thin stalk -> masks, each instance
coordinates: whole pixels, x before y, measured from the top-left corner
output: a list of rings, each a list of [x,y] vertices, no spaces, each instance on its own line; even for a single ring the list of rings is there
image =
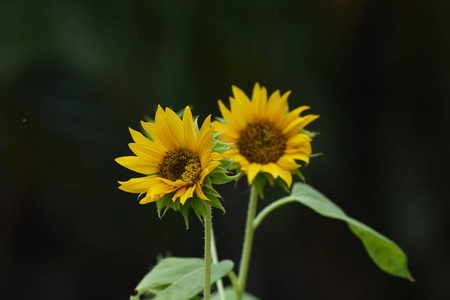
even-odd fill
[[[216,245],[214,231],[212,227],[211,231],[211,235],[212,243],[211,241],[212,253],[212,260],[213,264],[217,264],[219,262]],[[221,300],[226,300],[224,291],[224,287],[222,279],[219,279],[216,283],[218,292]]]
[[[296,202],[296,200],[288,197],[286,197],[272,203],[263,209],[254,220],[253,225],[255,229],[258,227],[268,214],[277,208],[291,202]]]
[[[243,292],[245,291],[245,288],[248,271],[250,259],[253,240],[255,228],[253,224],[256,212],[257,203],[258,197],[256,189],[252,184],[251,188],[247,218],[245,234],[243,249],[240,264],[238,281],[239,285],[239,292],[236,298],[237,300],[241,300]]]
[[[211,266],[211,232],[212,222],[211,211],[211,207],[208,203],[206,206],[206,210],[207,214],[206,215],[204,224],[205,228],[205,252],[204,256],[205,264],[205,275],[204,296],[203,300],[209,300],[210,298],[210,288]]]
[[[233,287],[236,294],[237,295],[239,295],[240,291],[239,284],[236,275],[232,270],[228,275],[228,276]]]

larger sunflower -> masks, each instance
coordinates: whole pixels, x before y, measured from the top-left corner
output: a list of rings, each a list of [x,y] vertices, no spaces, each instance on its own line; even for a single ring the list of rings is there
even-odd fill
[[[251,101],[243,91],[236,86],[232,86],[234,97],[230,97],[230,111],[220,99],[218,103],[223,118],[220,122],[215,120],[212,124],[216,131],[220,133],[219,137],[226,143],[233,143],[233,148],[224,154],[232,158],[237,168],[247,174],[249,184],[252,184],[256,176],[261,172],[269,174],[275,179],[280,178],[290,187],[292,183],[292,172],[301,166],[298,161],[309,163],[309,155],[312,151],[310,143],[312,139],[303,128],[320,116],[312,115],[300,116],[301,113],[310,107],[302,106],[288,112],[287,99],[291,91],[287,92],[281,96],[278,90],[271,94],[269,98],[265,87],[261,87],[257,82],[254,87]]]
[[[224,157],[220,154],[228,149],[225,144],[215,140],[214,134],[209,115],[205,120],[200,129],[196,128],[190,108],[185,108],[182,121],[175,112],[168,108],[164,111],[159,105],[155,117],[155,123],[141,122],[142,126],[152,139],[130,128],[130,132],[134,141],[128,145],[136,156],[117,157],[116,162],[129,169],[145,175],[145,176],[131,179],[127,181],[119,181],[121,190],[132,193],[147,193],[140,201],[141,204],[158,201],[158,212],[162,207],[179,209],[186,218],[186,211],[191,205],[197,214],[203,215],[204,208],[199,206],[199,199],[210,201],[211,205],[222,208],[215,195],[217,194],[210,184],[218,180],[222,183],[229,178],[223,174],[224,169],[218,166],[224,163]]]

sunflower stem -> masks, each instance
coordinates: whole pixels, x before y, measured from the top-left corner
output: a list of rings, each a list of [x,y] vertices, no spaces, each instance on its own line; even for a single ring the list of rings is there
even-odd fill
[[[253,224],[256,212],[258,196],[256,189],[252,184],[251,188],[247,218],[245,234],[244,242],[240,264],[238,281],[239,285],[239,292],[236,296],[236,300],[241,300],[245,289],[246,282],[250,260],[252,246],[255,228]]]
[[[213,264],[218,264],[219,261],[218,256],[215,238],[214,232],[212,224],[211,225],[211,238],[212,256],[212,260]],[[225,296],[224,287],[222,279],[219,279],[216,283],[218,292],[221,300],[226,300]]]
[[[205,231],[205,252],[204,256],[205,264],[205,275],[204,296],[203,300],[209,300],[210,298],[210,288],[211,266],[211,230],[212,224],[211,209],[211,205],[207,204],[206,205],[206,211],[207,213],[205,217],[205,223],[204,221]]]

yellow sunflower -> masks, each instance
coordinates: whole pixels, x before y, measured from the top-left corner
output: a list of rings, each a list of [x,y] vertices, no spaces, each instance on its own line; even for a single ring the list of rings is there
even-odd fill
[[[202,189],[206,177],[216,169],[224,158],[220,153],[213,151],[214,130],[211,126],[210,116],[207,117],[200,129],[196,128],[190,108],[186,106],[182,121],[175,112],[168,108],[164,111],[159,105],[155,117],[155,123],[141,122],[143,128],[149,135],[151,139],[130,128],[130,132],[134,142],[128,145],[136,156],[117,157],[116,162],[129,169],[145,175],[145,176],[131,179],[127,181],[119,181],[121,190],[132,193],[146,193],[145,197],[140,200],[141,205],[162,199],[169,200],[174,203],[179,200],[183,207],[187,200],[192,198],[210,201]]]
[[[268,99],[267,89],[256,83],[254,87],[251,101],[243,91],[235,86],[231,86],[235,98],[230,97],[230,111],[220,99],[218,103],[223,119],[219,121],[214,121],[212,124],[221,139],[225,143],[233,143],[232,149],[223,154],[230,156],[240,170],[247,175],[249,184],[251,184],[260,171],[270,174],[275,180],[279,177],[290,187],[292,183],[292,171],[297,170],[300,166],[296,161],[303,161],[309,164],[309,155],[312,151],[310,143],[313,139],[303,130],[305,126],[319,117],[318,115],[299,116],[303,111],[308,110],[309,106],[302,106],[288,112],[287,99],[291,92],[287,92],[281,96],[277,89]]]

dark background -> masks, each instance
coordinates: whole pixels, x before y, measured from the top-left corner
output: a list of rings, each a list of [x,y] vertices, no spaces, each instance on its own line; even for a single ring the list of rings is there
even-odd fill
[[[344,223],[323,218],[306,208],[295,204],[281,208],[268,217],[256,233],[247,289],[262,299],[450,299],[449,205],[443,191],[448,184],[448,146],[443,143],[448,138],[450,82],[449,1],[371,1],[353,0],[331,1],[259,1],[254,3],[237,1],[25,1],[1,1],[0,8],[0,202],[0,299],[127,299],[139,281],[155,262],[158,254],[201,258],[203,251],[202,225],[191,215],[191,227],[187,232],[181,215],[171,211],[160,221],[154,204],[138,205],[135,196],[118,190],[117,180],[126,180],[137,175],[115,163],[113,158],[132,154],[127,145],[131,140],[127,127],[139,129],[139,121],[146,115],[153,116],[157,103],[178,110],[191,103],[201,120],[209,114],[218,115],[217,98],[228,102],[233,83],[250,95],[256,81],[267,87],[270,92],[291,90],[290,107],[309,105],[312,113],[322,115],[307,128],[322,133],[313,141],[313,151],[324,153],[303,170],[308,182],[338,204],[351,216],[367,224],[398,243],[408,255],[411,271],[417,282],[413,283],[387,275],[374,266],[357,238],[352,235]],[[234,190],[232,183],[219,188],[224,197],[225,215],[216,210],[214,219],[220,257],[239,263],[249,189],[242,180]],[[268,191],[267,199],[259,203],[260,208],[285,193],[277,189]]]

